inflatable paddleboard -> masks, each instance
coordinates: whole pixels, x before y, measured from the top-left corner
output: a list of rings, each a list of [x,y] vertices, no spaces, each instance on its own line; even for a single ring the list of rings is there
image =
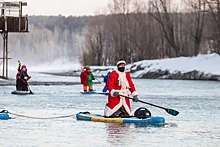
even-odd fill
[[[0,120],[5,120],[9,119],[9,115],[6,113],[0,113]]]
[[[124,118],[111,118],[103,117],[102,115],[98,114],[90,114],[89,112],[85,113],[86,112],[79,112],[81,113],[77,113],[76,116],[77,120],[90,121],[98,122],[113,123],[117,123],[121,124],[128,123],[141,123],[151,125],[162,125],[165,123],[165,119],[164,117],[154,116],[156,117],[151,117],[143,119],[140,119],[136,117]]]
[[[34,93],[31,91],[12,91],[11,94],[23,95],[32,94]]]

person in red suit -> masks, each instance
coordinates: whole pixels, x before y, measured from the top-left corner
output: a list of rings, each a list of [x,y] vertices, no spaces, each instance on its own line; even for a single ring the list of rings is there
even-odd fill
[[[86,66],[84,66],[82,71],[80,75],[81,85],[82,83],[84,92],[88,91],[87,90],[88,83],[89,79],[89,68]]]
[[[121,60],[117,62],[117,69],[111,72],[108,78],[107,85],[107,87],[109,91],[108,99],[108,103],[106,105],[104,113],[104,116],[109,117],[127,117],[131,116],[131,108],[129,99],[119,96],[120,95],[129,96],[130,93],[133,97],[133,101],[136,102],[138,102],[138,95],[130,75],[128,72],[125,72],[125,68],[126,62],[123,60]]]

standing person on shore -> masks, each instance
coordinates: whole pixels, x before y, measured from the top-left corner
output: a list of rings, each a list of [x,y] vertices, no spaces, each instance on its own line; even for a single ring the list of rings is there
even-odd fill
[[[125,72],[125,68],[126,62],[123,60],[121,60],[117,62],[117,70],[112,71],[108,77],[107,85],[108,91],[109,89],[108,102],[105,108],[104,115],[107,117],[127,117],[131,116],[131,109],[130,102],[128,98],[121,97],[120,95],[128,96],[130,92],[133,97],[133,101],[136,102],[138,101],[138,96],[134,85],[130,75],[128,72]]]

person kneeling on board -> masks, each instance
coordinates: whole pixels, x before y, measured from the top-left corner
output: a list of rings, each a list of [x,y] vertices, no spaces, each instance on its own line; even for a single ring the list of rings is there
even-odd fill
[[[109,76],[108,75],[107,87],[109,91],[108,100],[108,102],[105,107],[104,114],[105,117],[128,117],[132,115],[130,103],[130,100],[127,98],[121,97],[120,95],[128,96],[130,91],[134,99],[133,100],[134,102],[138,102],[138,95],[130,75],[128,72],[125,72],[125,66],[126,62],[123,60],[121,60],[117,62],[117,69],[111,72]]]
[[[28,91],[28,85],[27,81],[32,77],[28,75],[26,65],[22,65],[21,67],[21,63],[22,62],[18,61],[18,71],[16,77],[16,90],[19,91]]]

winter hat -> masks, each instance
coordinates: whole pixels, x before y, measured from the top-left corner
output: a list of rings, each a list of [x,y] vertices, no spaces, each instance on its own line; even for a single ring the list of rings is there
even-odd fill
[[[117,63],[117,67],[118,66],[121,64],[125,64],[127,63],[123,60],[119,60]]]
[[[89,65],[85,65],[89,68],[87,69],[90,69],[90,66]]]
[[[22,65],[21,68],[21,69],[26,68],[26,65]]]
[[[88,67],[86,66],[84,66],[83,69],[84,71],[88,71]]]

